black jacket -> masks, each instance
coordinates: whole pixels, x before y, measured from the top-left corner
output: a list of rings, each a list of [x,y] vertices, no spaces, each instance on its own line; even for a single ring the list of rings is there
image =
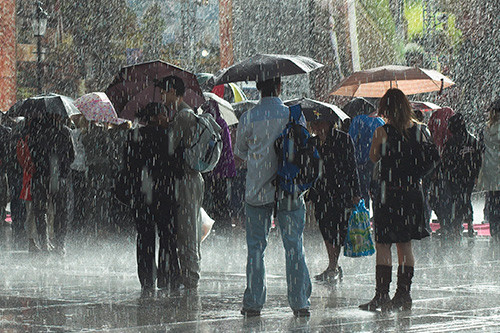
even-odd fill
[[[452,187],[458,191],[466,190],[471,191],[478,176],[482,161],[481,150],[481,146],[478,140],[466,131],[461,133],[455,133],[445,144],[441,160],[441,176],[452,185]]]
[[[57,125],[49,118],[34,118],[29,125],[29,136],[28,145],[35,168],[34,178],[48,177],[51,173],[51,168],[58,168],[57,174],[61,177],[66,178],[70,171],[70,166],[74,159],[74,148],[71,139],[70,128],[61,124]]]
[[[359,180],[356,165],[354,146],[351,137],[346,133],[332,128],[328,137],[323,145],[318,146],[318,150],[323,163],[322,177],[317,180],[311,192],[310,197],[313,201],[339,205],[346,207],[353,207],[352,198],[355,196],[360,196],[360,191]]]
[[[183,176],[181,165],[182,161],[182,157],[179,151],[173,151],[169,142],[170,138],[167,129],[156,126],[146,126],[138,129],[134,129],[129,131],[123,157],[124,167],[123,172],[127,175],[128,181],[131,187],[134,207],[138,207],[143,204],[151,205],[161,200],[174,201],[174,183],[175,177],[179,178]]]

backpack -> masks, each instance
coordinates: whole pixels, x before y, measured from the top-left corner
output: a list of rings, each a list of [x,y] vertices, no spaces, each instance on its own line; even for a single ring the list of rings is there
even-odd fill
[[[194,113],[197,123],[195,132],[190,147],[184,147],[184,159],[189,166],[193,169],[203,173],[211,171],[215,168],[220,158],[223,144],[221,137],[221,128],[217,123],[211,114],[206,113],[199,115]]]
[[[289,121],[280,135],[275,142],[275,150],[278,157],[278,169],[276,183],[277,190],[281,189],[287,194],[297,196],[311,188],[316,179],[319,177],[319,165],[320,157],[316,145],[316,140],[312,138],[309,132],[299,121],[302,116],[302,111],[300,105],[294,105],[289,107],[290,111]]]

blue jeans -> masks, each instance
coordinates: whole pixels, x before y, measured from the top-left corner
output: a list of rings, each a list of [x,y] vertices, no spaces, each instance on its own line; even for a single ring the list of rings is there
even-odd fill
[[[278,202],[277,224],[280,229],[286,257],[286,273],[288,289],[288,299],[290,307],[294,310],[309,308],[310,304],[309,298],[311,294],[312,287],[308,270],[305,260],[303,244],[303,233],[305,221],[305,206],[303,198],[291,200],[291,205],[286,199]],[[248,251],[246,272],[247,278],[247,286],[244,294],[243,305],[244,309],[261,310],[266,300],[266,284],[264,258],[264,254],[267,244],[271,223],[274,203],[262,206],[253,206],[246,204],[246,235]]]

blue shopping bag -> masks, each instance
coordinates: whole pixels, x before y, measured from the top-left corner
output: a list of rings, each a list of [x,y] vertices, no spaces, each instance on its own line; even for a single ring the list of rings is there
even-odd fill
[[[348,257],[357,257],[368,256],[374,254],[375,250],[371,234],[371,230],[369,212],[365,207],[364,200],[360,200],[360,201],[351,214],[348,223],[348,228],[344,246],[344,255]]]

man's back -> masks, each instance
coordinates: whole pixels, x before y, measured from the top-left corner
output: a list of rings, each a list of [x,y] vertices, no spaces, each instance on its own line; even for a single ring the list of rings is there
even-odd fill
[[[274,143],[276,139],[282,132],[289,119],[289,110],[278,97],[263,97],[254,108],[244,113],[240,119],[237,132],[235,154],[239,157],[247,161],[247,174],[245,199],[248,204],[258,206],[268,204],[274,202],[275,187],[272,183],[276,175],[278,167],[278,159],[274,147]]]

